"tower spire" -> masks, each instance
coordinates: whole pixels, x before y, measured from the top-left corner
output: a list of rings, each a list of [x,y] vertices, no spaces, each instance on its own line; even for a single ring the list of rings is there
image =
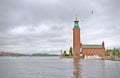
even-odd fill
[[[77,15],[75,21],[79,21]]]
[[[79,28],[79,21],[77,15],[74,22],[74,28]]]

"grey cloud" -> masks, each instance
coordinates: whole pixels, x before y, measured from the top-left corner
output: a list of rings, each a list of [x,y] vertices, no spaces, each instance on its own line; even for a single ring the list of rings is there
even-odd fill
[[[101,43],[104,39],[106,43],[106,47],[109,48],[114,47],[114,45],[117,45],[117,47],[120,47],[119,44],[118,46],[119,41],[118,38],[120,38],[119,34],[120,32],[120,23],[119,19],[120,13],[119,4],[119,0],[68,0],[52,0],[48,1],[34,0],[0,0],[0,44],[1,48],[5,47],[9,49],[14,49],[15,46],[20,48],[21,49],[29,48],[44,49],[44,51],[47,47],[51,49],[56,48],[60,48],[67,49],[64,47],[69,46],[67,47],[72,46],[72,33],[73,23],[76,13],[80,20],[81,36],[81,38],[83,43],[90,43],[94,42],[97,43]],[[18,31],[19,27],[25,27],[25,30],[19,30]],[[112,40],[116,41],[117,39],[118,43],[111,43]],[[91,14],[92,9],[94,12],[92,16]],[[113,35],[113,37],[110,36]],[[46,27],[41,27],[44,26]]]

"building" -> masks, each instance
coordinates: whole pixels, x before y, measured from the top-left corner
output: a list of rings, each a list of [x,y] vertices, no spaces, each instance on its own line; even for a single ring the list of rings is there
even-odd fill
[[[89,56],[98,55],[99,57],[103,57],[105,54],[105,50],[104,41],[102,42],[103,43],[98,45],[94,44],[95,45],[86,44],[86,45],[81,43],[80,34],[79,21],[77,17],[74,22],[73,35],[73,57],[80,57],[81,52],[84,56]]]

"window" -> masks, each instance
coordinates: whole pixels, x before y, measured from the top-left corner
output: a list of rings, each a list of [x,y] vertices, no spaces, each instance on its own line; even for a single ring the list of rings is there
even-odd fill
[[[76,55],[78,55],[78,48],[76,48]]]

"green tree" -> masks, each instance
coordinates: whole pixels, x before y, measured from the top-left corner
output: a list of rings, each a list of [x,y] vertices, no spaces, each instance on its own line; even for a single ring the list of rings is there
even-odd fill
[[[70,47],[69,52],[69,56],[70,56],[74,55],[72,53],[72,47]]]
[[[111,51],[113,52],[112,55],[115,55],[115,48]]]
[[[66,56],[67,54],[65,50],[64,51],[63,56]]]
[[[120,51],[119,49],[118,56],[120,59]]]
[[[116,48],[116,56],[118,56],[119,52],[118,48],[117,50]]]
[[[112,50],[112,55],[119,56],[120,54],[120,50],[115,48]]]

